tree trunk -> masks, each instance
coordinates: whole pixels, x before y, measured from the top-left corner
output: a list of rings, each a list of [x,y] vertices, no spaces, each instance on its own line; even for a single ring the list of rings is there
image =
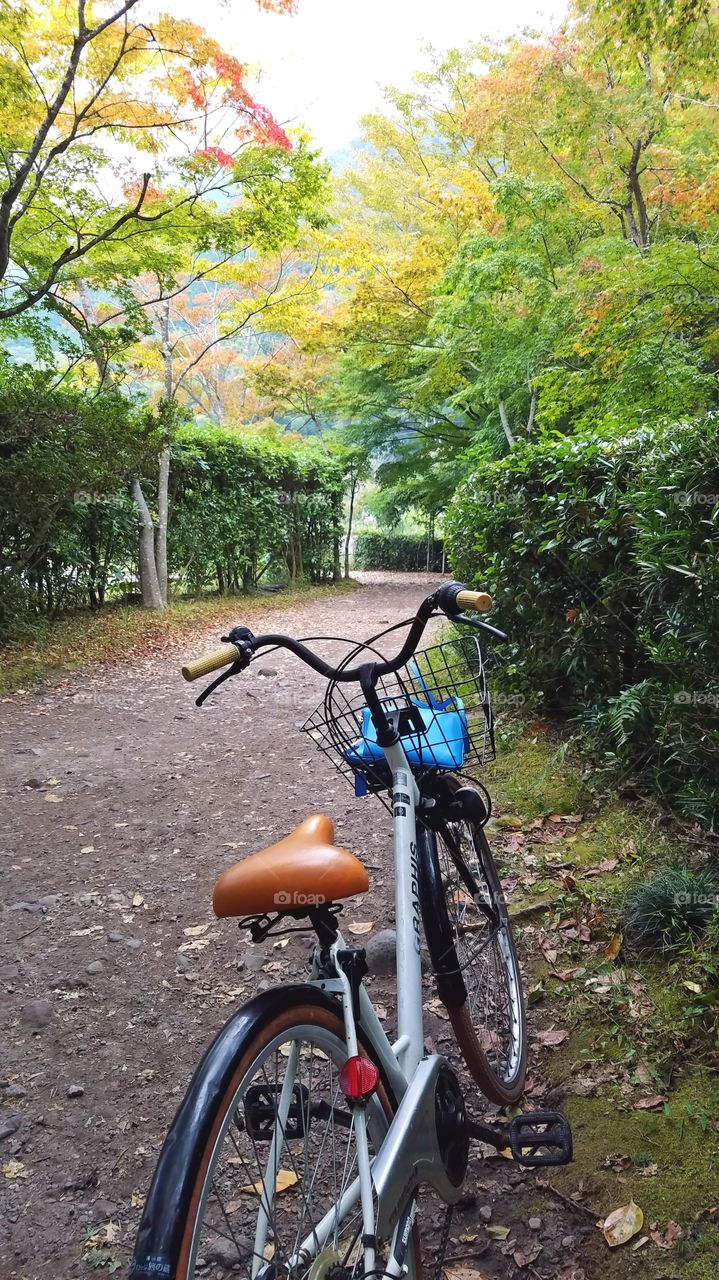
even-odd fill
[[[354,507],[356,492],[358,485],[358,479],[355,477],[352,482],[350,494],[350,503],[348,517],[348,523],[345,543],[344,566],[344,575],[345,579],[349,579],[349,564],[350,544],[352,532]]]
[[[154,526],[139,480],[133,480],[132,485],[132,496],[137,507],[140,519],[139,556],[140,582],[143,608],[163,609],[163,601],[158,580],[155,556]]]
[[[170,448],[165,448],[160,455],[158,475],[158,521],[156,541],[156,575],[163,606],[167,606],[168,600],[167,536],[168,522],[168,503],[170,460]]]
[[[538,394],[536,388],[532,388],[531,395],[529,414],[526,427],[526,433],[528,437],[531,436],[533,429],[537,403]]]
[[[502,427],[510,449],[513,447],[515,441],[510,425],[504,402],[501,399],[498,403],[499,414]]]
[[[156,569],[158,583],[163,605],[167,605],[168,595],[167,545],[170,450],[166,447],[160,455],[158,473],[158,523],[156,537]],[[170,302],[169,298],[164,301],[161,316],[161,332],[164,374],[164,398],[171,403],[173,396],[173,382],[172,345],[170,339]]]

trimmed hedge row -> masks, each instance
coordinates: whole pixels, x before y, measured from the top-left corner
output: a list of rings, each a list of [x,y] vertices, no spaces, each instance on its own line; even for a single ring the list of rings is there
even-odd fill
[[[173,447],[169,540],[170,567],[196,594],[211,587],[222,592],[253,588],[266,565],[282,568],[291,581],[305,578],[317,584],[334,576],[338,570],[344,484],[342,468],[314,441],[304,441],[273,428],[233,430],[222,428],[189,426],[179,429]]]
[[[273,425],[237,430],[191,425],[175,428],[170,412],[154,413],[112,390],[93,397],[80,390],[53,386],[52,378],[38,370],[0,367],[0,638],[22,634],[40,616],[54,617],[81,607],[101,607],[107,598],[122,596],[136,579],[138,514],[129,492],[129,480],[139,475],[149,502],[156,489],[158,452],[168,440],[172,449],[168,554],[174,589],[232,591],[253,586],[263,574],[320,582],[338,574],[344,484],[342,467],[315,442],[287,435]]]
[[[561,712],[579,716],[600,737],[609,761],[624,772],[640,775],[688,816],[707,822],[719,821],[719,415],[606,441],[573,437],[518,444],[507,457],[472,476],[458,492],[446,521],[453,572],[466,580],[481,566],[480,582],[495,595],[497,621],[512,637],[511,677]]]
[[[431,540],[429,546],[429,567],[427,562],[428,546],[426,538],[376,531],[368,531],[357,536],[354,549],[354,566],[359,569],[376,570],[416,571],[421,570],[442,571],[443,542],[437,539]]]

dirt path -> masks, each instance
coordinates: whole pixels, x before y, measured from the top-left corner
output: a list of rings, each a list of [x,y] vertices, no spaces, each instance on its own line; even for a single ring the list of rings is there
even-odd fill
[[[323,683],[285,654],[271,654],[197,713],[192,690],[178,676],[180,648],[136,667],[120,666],[5,700],[0,710],[2,751],[2,912],[0,1070],[0,1277],[4,1280],[88,1277],[90,1264],[125,1265],[158,1146],[201,1051],[237,1003],[297,968],[307,948],[299,939],[281,951],[251,948],[230,922],[216,923],[209,910],[212,887],[219,870],[240,856],[275,840],[311,811],[327,811],[335,821],[338,840],[356,851],[371,868],[371,891],[348,919],[374,920],[376,930],[390,923],[391,877],[386,816],[375,801],[356,802],[347,784],[295,729],[320,699]],[[555,1279],[596,1275],[581,1243],[594,1231],[590,1217],[541,1192],[529,1176],[494,1158],[477,1164],[449,1251],[482,1259],[464,1264],[487,1276],[521,1274]],[[267,614],[272,629],[307,635],[343,633],[357,638],[412,612],[435,579],[422,575],[364,575],[363,589]],[[490,1208],[495,1222],[513,1228],[508,1242],[487,1236],[484,1228]],[[198,632],[188,648],[200,653],[215,637]],[[196,940],[186,936],[187,928],[207,922],[211,928]],[[445,1023],[429,1030],[440,1047],[446,1047]],[[263,617],[254,615],[252,629],[263,630]]]

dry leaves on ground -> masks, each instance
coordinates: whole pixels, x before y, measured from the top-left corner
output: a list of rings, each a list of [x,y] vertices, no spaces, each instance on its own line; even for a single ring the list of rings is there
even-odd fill
[[[632,1238],[640,1231],[643,1224],[643,1210],[631,1199],[628,1204],[620,1207],[609,1214],[602,1225],[602,1230],[606,1241],[612,1247],[620,1246]]]

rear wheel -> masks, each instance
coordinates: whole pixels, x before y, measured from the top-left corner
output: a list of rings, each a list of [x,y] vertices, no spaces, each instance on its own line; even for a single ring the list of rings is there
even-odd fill
[[[438,979],[439,994],[447,1008],[460,1051],[471,1074],[488,1099],[504,1105],[516,1102],[522,1093],[526,1071],[526,1026],[520,969],[500,880],[482,827],[467,820],[439,821],[436,830],[422,830],[423,918],[430,956]]]
[[[218,1107],[201,1155],[181,1243],[177,1280],[204,1280],[212,1263],[247,1279],[273,1280],[279,1274],[301,1280],[323,1280],[332,1268],[342,1267],[348,1276],[363,1274],[362,1217],[358,1198],[340,1213],[335,1209],[357,1178],[357,1148],[351,1112],[339,1087],[338,1073],[348,1057],[342,1018],[328,1009],[309,1004],[286,1009],[260,1027],[239,1060]],[[394,1109],[388,1091],[381,1085],[366,1106],[370,1159],[381,1143]],[[407,1256],[410,1276],[417,1277],[418,1240],[415,1232]]]

